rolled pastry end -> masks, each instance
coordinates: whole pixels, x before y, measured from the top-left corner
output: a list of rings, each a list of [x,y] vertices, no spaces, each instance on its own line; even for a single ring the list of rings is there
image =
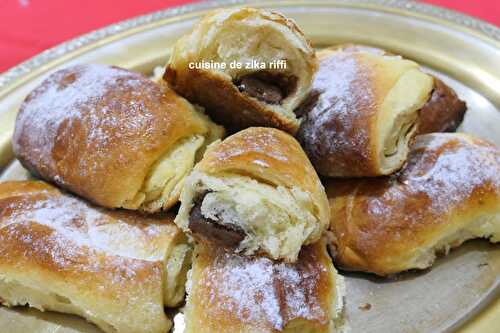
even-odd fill
[[[415,254],[409,261],[405,269],[413,268],[414,269],[425,269],[431,267],[435,261],[438,255],[445,255],[449,253],[451,249],[458,247],[466,241],[473,239],[485,239],[492,243],[500,243],[500,213],[492,216],[483,216],[476,219],[462,229],[455,230],[448,234],[444,234],[442,237],[435,239],[433,243],[427,244],[427,247],[415,253]]]
[[[418,128],[419,120],[419,111],[425,104],[429,98],[433,88],[433,81],[432,77],[424,73],[417,68],[413,68],[406,71],[398,80],[386,96],[382,104],[380,113],[377,120],[378,132],[382,134],[374,140],[377,140],[376,150],[378,157],[380,174],[385,175],[391,174],[401,168],[406,160],[409,152],[409,146],[410,142],[414,137]]]
[[[124,203],[123,208],[132,209],[137,209],[149,212],[155,212],[169,208],[177,202],[182,188],[184,178],[190,173],[196,162],[200,160],[207,146],[215,140],[219,139],[223,136],[224,132],[223,128],[210,121],[207,116],[197,112],[197,116],[203,117],[208,129],[206,133],[192,135],[181,139],[170,147],[153,165],[143,183],[142,187],[133,199],[129,200]]]
[[[195,170],[186,180],[185,186],[181,196],[181,206],[176,222],[181,228],[188,232],[197,240],[214,242],[227,248],[231,248],[248,255],[262,252],[274,259],[283,259],[290,262],[295,261],[303,244],[307,244],[316,240],[321,225],[317,217],[314,204],[309,195],[297,187],[287,188],[280,186],[273,186],[247,176],[235,174],[211,175]]]
[[[192,253],[192,247],[185,241],[185,237],[183,236],[181,241],[174,245],[169,256],[164,261],[164,270],[165,274],[164,283],[164,303],[166,307],[175,307],[180,305],[184,301],[185,291],[185,287],[187,279],[187,274],[191,265]]]
[[[265,126],[276,127],[292,133],[298,129],[299,122],[293,111],[308,94],[317,65],[317,60],[313,49],[295,23],[280,14],[252,8],[241,8],[214,11],[203,18],[190,34],[183,37],[176,44],[164,77],[174,89],[191,101],[204,106],[215,120],[234,129],[240,129],[252,126]],[[211,64],[209,68],[197,66],[204,63]]]
[[[427,101],[433,88],[433,78],[422,72],[417,63],[393,56],[377,53],[368,48],[350,46],[344,49],[330,48],[318,52],[320,67],[314,79],[312,91],[308,100],[300,109],[304,114],[297,137],[319,174],[330,177],[366,177],[388,175],[401,168],[408,154],[408,144],[415,135],[419,122],[419,111]]]

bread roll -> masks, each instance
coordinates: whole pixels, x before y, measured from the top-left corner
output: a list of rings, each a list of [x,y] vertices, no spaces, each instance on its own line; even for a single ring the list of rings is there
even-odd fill
[[[347,270],[371,272],[380,275],[387,275],[411,269],[423,269],[432,266],[437,253],[445,253],[471,238],[486,238],[493,242],[500,242],[500,151],[498,147],[466,134],[437,133],[418,136],[413,146],[406,167],[392,177],[346,180],[330,179],[326,184],[332,218],[330,228],[333,235],[332,244],[336,264]]]
[[[185,310],[185,333],[229,333],[238,332],[243,333],[288,332],[303,333],[340,332],[343,325],[342,315],[344,288],[343,277],[338,275],[326,250],[325,242],[321,241],[303,248],[297,262],[293,264],[278,262],[262,257],[247,257],[227,252],[220,248],[206,244],[196,245],[192,270],[190,276],[190,287]]]
[[[433,76],[433,89],[430,97],[419,112],[420,116],[417,130],[417,134],[422,134],[438,132],[454,132],[459,126],[463,120],[467,108],[465,102],[461,100],[453,90],[437,77]],[[340,50],[350,52],[366,52],[381,55],[395,56],[395,54],[376,47],[359,44],[348,44],[340,44],[330,48],[333,50]]]
[[[196,159],[211,140],[221,137],[223,130],[209,121],[207,117],[196,112],[192,105],[164,85],[158,85],[140,74],[115,67],[95,65],[79,65],[58,71],[50,76],[26,98],[19,111],[13,141],[14,152],[24,166],[37,175],[104,207],[138,209],[152,212],[169,208],[177,202],[184,176],[190,172]]]
[[[279,130],[270,128],[249,128],[210,146],[203,158],[187,178],[181,194],[181,206],[175,221],[180,227],[199,241],[214,242],[248,255],[261,252],[274,259],[282,259],[292,262],[296,260],[302,245],[317,241],[328,225],[329,217],[328,203],[324,190],[316,173],[299,145],[293,137]]]
[[[0,303],[7,306],[28,305],[43,311],[47,310],[80,315],[106,332],[113,333],[153,332],[166,333],[172,325],[164,312],[164,306],[176,306],[184,299],[184,285],[191,256],[186,237],[173,223],[171,216],[157,217],[146,217],[128,211],[107,211],[96,208],[45,183],[34,181],[0,183]]]
[[[409,143],[416,133],[419,115],[418,111],[428,100],[433,88],[433,78],[422,72],[416,63],[401,58],[358,49],[334,49],[319,51],[320,68],[315,77],[312,93],[300,109],[300,113],[305,115],[297,136],[319,174],[334,177],[354,177],[388,175],[401,168],[407,157]]]
[[[232,130],[237,130],[252,126],[260,126],[275,127],[293,133],[298,129],[299,122],[293,111],[308,94],[317,64],[314,50],[294,22],[278,13],[254,8],[233,8],[217,10],[209,13],[194,27],[193,31],[180,39],[175,45],[164,77],[175,90],[189,100],[206,108],[210,116]],[[241,64],[241,68],[236,68],[233,64]],[[249,64],[264,64],[263,67]]]

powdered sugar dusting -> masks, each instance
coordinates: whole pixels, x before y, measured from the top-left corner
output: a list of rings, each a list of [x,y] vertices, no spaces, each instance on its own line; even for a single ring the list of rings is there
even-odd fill
[[[368,144],[370,127],[361,125],[366,124],[366,120],[371,117],[376,108],[372,105],[374,101],[374,93],[367,76],[368,70],[352,53],[337,52],[323,59],[314,80],[312,96],[316,99],[312,105],[312,109],[307,112],[302,123],[298,136],[306,151],[311,158],[329,156],[335,153],[335,164],[340,169],[353,167],[348,162],[353,159],[360,160],[369,158],[370,153]],[[348,159],[342,159],[342,156],[352,156]]]
[[[104,261],[108,261],[111,270],[114,266],[121,272],[111,279],[120,279],[114,282],[126,282],[126,278],[133,278],[136,273],[144,269],[150,269],[152,262],[162,262],[166,255],[169,241],[178,231],[174,225],[139,216],[131,212],[110,212],[96,208],[74,197],[56,192],[39,191],[39,192],[0,199],[0,237],[16,238],[32,249],[34,255],[44,257],[59,269],[81,269],[88,272],[105,273],[102,266]],[[40,230],[41,234],[35,237],[36,230]],[[85,261],[81,262],[81,256],[85,256]],[[79,261],[83,266],[75,266]]]
[[[82,109],[89,112],[89,117],[95,122],[99,121],[99,117],[86,106],[89,105],[96,105],[101,97],[105,94],[112,81],[130,77],[130,72],[103,65],[79,65],[74,67],[58,71],[49,76],[42,84],[29,95],[21,108],[22,110],[17,121],[30,127],[36,133],[48,131],[47,135],[40,136],[40,146],[50,152],[53,146],[53,138],[57,135],[57,131],[63,122],[71,122],[82,117]],[[93,133],[100,136],[102,140],[106,140],[105,133]],[[127,80],[127,84],[133,85],[138,80]],[[103,114],[106,108],[102,108]]]
[[[216,254],[212,264],[205,268],[202,279],[197,284],[203,289],[207,296],[199,300],[210,316],[231,317],[260,331],[283,330],[290,321],[298,318],[318,322],[322,325],[328,325],[331,301],[324,303],[321,298],[320,286],[326,287],[325,275],[329,274],[328,268],[319,261],[311,247],[306,247],[302,252],[298,262],[294,264],[275,262],[267,258],[251,258],[221,251]]]
[[[414,193],[424,193],[429,197],[433,210],[437,213],[444,213],[450,208],[459,204],[479,189],[487,190],[489,188],[494,191],[500,196],[500,150],[493,145],[482,143],[471,143],[466,137],[450,134],[432,134],[418,137],[410,155],[407,166],[399,176],[398,180]]]
[[[351,214],[358,214],[357,211],[368,211],[369,227],[363,232],[361,244],[377,246],[377,239],[386,239],[379,236],[379,232],[390,235],[394,240],[398,240],[402,233],[413,233],[417,230],[439,223],[448,223],[448,213],[457,211],[462,204],[468,204],[472,198],[480,202],[484,196],[493,194],[500,198],[500,150],[493,145],[462,134],[437,133],[418,136],[409,156],[407,164],[401,172],[390,177],[359,182],[356,190],[357,204]]]
[[[115,67],[93,64],[75,66],[55,72],[28,96],[22,105],[16,121],[16,128],[13,140],[14,151],[21,161],[28,162],[40,174],[45,178],[55,180],[60,184],[65,185],[67,175],[78,170],[82,178],[89,179],[99,171],[106,170],[106,157],[116,150],[116,146],[130,144],[132,149],[138,149],[132,143],[137,137],[146,139],[152,136],[152,132],[157,128],[153,125],[158,121],[151,109],[153,102],[158,102],[162,94],[161,90],[156,84],[140,74]],[[66,163],[59,162],[70,159],[74,165],[72,170],[64,170]]]
[[[69,299],[68,307],[62,307],[62,311],[72,313],[76,309],[88,319],[99,325],[105,323],[119,331],[159,331],[167,329],[167,320],[164,313],[163,292],[163,265],[161,258],[147,257],[140,253],[135,256],[101,242],[95,235],[100,233],[99,229],[108,225],[121,225],[120,235],[129,234],[130,238],[127,244],[134,246],[134,240],[147,247],[149,242],[154,243],[154,237],[146,237],[149,228],[133,218],[128,220],[119,216],[108,216],[106,212],[94,208],[75,198],[62,194],[55,189],[44,185],[47,190],[36,191],[36,182],[24,182],[12,183],[0,183],[0,271],[4,271],[7,278],[34,288],[43,288],[43,292]],[[21,190],[16,193],[9,192],[9,186],[16,188]],[[28,191],[22,191],[23,185]]]

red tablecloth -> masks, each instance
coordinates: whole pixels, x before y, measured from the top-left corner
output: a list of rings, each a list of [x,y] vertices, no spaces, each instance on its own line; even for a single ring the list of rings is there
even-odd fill
[[[44,50],[71,38],[90,31],[124,19],[173,6],[194,2],[194,0],[57,0],[0,0],[0,72],[5,70],[19,63]],[[426,2],[446,7],[472,15],[500,26],[500,0],[424,0]]]

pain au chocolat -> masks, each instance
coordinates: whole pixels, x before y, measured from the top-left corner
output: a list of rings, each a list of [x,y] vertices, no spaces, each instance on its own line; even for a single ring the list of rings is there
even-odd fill
[[[313,90],[306,105],[303,105],[304,118],[297,136],[319,174],[334,177],[349,177],[376,176],[390,174],[402,167],[407,157],[409,143],[416,133],[418,121],[418,111],[426,102],[432,91],[432,77],[422,72],[416,63],[393,56],[382,55],[371,52],[335,48],[319,51],[320,67],[314,79]]]
[[[417,134],[433,133],[438,132],[455,132],[462,122],[467,108],[466,103],[459,98],[454,90],[441,80],[435,76],[433,76],[434,83],[432,92],[429,99],[419,111],[419,121],[417,130]],[[331,49],[355,52],[367,52],[382,55],[391,55],[393,56],[397,55],[380,48],[361,44],[354,44],[348,43],[334,46],[329,49]]]
[[[262,252],[273,259],[281,259],[291,262],[296,260],[302,246],[317,241],[327,226],[329,219],[328,202],[321,182],[298,142],[290,135],[278,129],[269,128],[252,127],[232,135],[221,142],[212,144],[194,170],[186,179],[181,195],[181,206],[175,221],[180,227],[199,241],[214,242],[248,255]]]
[[[293,111],[308,94],[314,73],[317,68],[317,61],[314,50],[294,22],[278,13],[254,8],[233,8],[213,11],[206,15],[194,28],[191,32],[178,40],[174,47],[164,78],[176,91],[191,101],[204,107],[212,118],[233,131],[253,126],[275,127],[294,134],[299,126],[299,121]],[[264,64],[264,68],[253,64]],[[241,64],[234,68],[232,64]],[[197,64],[207,64],[202,67]]]
[[[343,269],[370,272],[380,275],[388,275],[411,269],[423,269],[431,266],[437,254],[444,253],[472,238],[485,238],[495,243],[500,241],[500,150],[494,145],[469,135],[456,133],[435,133],[418,136],[411,150],[407,164],[400,172],[388,177],[344,180],[331,178],[325,184],[330,204],[332,217],[330,228],[332,237],[331,244],[336,264]]]
[[[415,134],[423,133],[455,130],[462,120],[465,110],[465,105],[450,88],[437,78],[423,72],[416,63],[380,49],[363,45],[345,44],[319,51],[320,66],[314,80],[312,90],[307,100],[300,107],[298,113],[303,114],[303,120],[297,137],[320,175],[336,177],[355,177],[389,175],[401,168],[408,154],[408,147]]]
[[[148,217],[129,211],[109,211],[95,207],[40,181],[0,182],[0,303],[6,306],[30,306],[43,311],[47,310],[80,315],[108,333],[132,333],[136,332],[165,333],[170,329],[171,323],[164,311],[164,306],[177,306],[184,300],[184,287],[191,258],[191,251],[185,236],[173,222],[173,216]]]
[[[189,285],[185,316],[185,333],[231,333],[235,332],[246,333],[298,333],[307,332],[322,333],[343,332],[343,296],[345,292],[343,277],[337,273],[327,252],[325,242],[321,240],[313,244],[303,247],[296,263],[277,262],[264,257],[248,257],[229,252],[222,248],[205,243],[196,245]]]
[[[22,164],[33,173],[104,207],[136,209],[153,212],[169,208],[177,202],[184,177],[190,172],[196,160],[200,158],[205,146],[223,134],[223,129],[213,123],[205,116],[197,112],[189,102],[178,96],[165,85],[158,85],[139,73],[104,65],[90,64],[75,66],[57,71],[51,75],[29,94],[21,106],[16,122],[13,143],[14,152]]]

